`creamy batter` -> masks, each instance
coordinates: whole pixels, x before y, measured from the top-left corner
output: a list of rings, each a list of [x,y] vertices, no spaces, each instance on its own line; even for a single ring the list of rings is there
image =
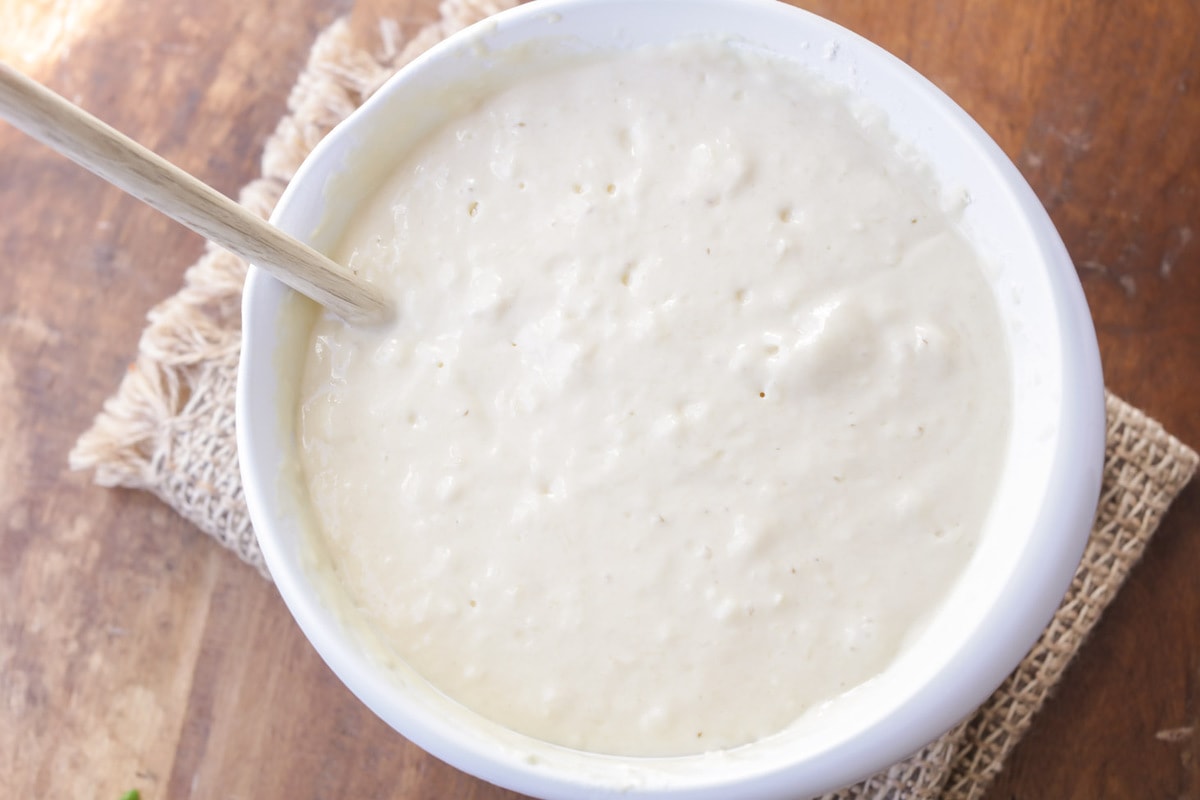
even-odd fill
[[[345,590],[395,652],[449,696],[512,729],[555,743],[601,752],[660,756],[731,747],[777,733],[806,712],[880,673],[943,599],[971,556],[999,474],[1008,422],[1009,373],[1000,321],[978,257],[939,202],[940,188],[871,115],[859,115],[843,94],[790,67],[711,45],[691,45],[620,56],[521,81],[489,98],[410,152],[345,237],[339,259],[398,298],[398,321],[386,330],[357,330],[326,317],[315,328],[302,391],[300,433],[311,500]]]

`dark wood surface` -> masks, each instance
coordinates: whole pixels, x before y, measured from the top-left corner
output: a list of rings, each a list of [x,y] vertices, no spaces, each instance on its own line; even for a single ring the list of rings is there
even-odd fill
[[[125,371],[148,309],[178,288],[183,271],[202,251],[198,239],[0,123],[0,796],[110,799],[137,787],[145,798],[500,798],[513,796],[457,773],[404,742],[356,702],[309,648],[271,586],[144,493],[100,489],[66,468],[66,453]],[[1096,320],[1108,385],[1192,445],[1200,444],[1200,3],[1187,0],[1033,0],[953,3],[940,0],[817,0],[801,3],[882,44],[932,79],[977,118],[1021,169],[1051,213],[1076,262]],[[0,0],[0,55],[228,194],[254,177],[262,147],[317,31],[350,8],[351,0],[209,0]],[[1200,597],[1200,493],[1193,484],[1180,498],[1141,563],[990,792],[989,798],[1200,798]],[[373,0],[372,5],[412,25],[434,13],[434,0]]]

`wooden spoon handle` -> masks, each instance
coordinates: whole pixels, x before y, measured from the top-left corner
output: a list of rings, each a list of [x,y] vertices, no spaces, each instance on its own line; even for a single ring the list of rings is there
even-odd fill
[[[0,115],[22,131],[199,234],[274,275],[285,284],[335,312],[348,322],[366,324],[383,321],[391,315],[390,305],[375,287],[356,277],[319,252],[290,237],[220,193],[38,83],[0,62]]]

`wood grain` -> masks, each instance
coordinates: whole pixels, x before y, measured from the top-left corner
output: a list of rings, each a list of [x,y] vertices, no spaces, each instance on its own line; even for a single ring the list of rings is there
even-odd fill
[[[98,489],[66,470],[66,452],[125,370],[148,309],[179,286],[182,272],[200,254],[200,240],[8,128],[0,125],[0,728],[0,793],[7,797],[116,797],[135,786],[145,798],[503,798],[515,796],[472,780],[416,750],[377,721],[333,678],[296,629],[272,588],[146,495]],[[1200,444],[1200,227],[1196,212],[1200,180],[1200,3],[1189,0],[1070,0],[950,3],[943,0],[815,0],[803,4],[876,41],[919,69],[974,115],[1018,165],[1048,208],[1076,262],[1097,324],[1108,384],[1192,445]],[[272,2],[115,0],[32,5],[52,16],[42,27],[21,17],[32,50],[21,68],[229,195],[256,175],[258,156],[317,31],[350,8],[350,0]],[[989,798],[1200,798],[1200,586],[1200,494],[1193,485],[1183,494],[1136,571],[992,790]],[[434,13],[434,0],[375,0],[354,10],[364,28],[381,7],[411,27]]]
[[[317,251],[283,233],[253,213],[75,105],[6,64],[0,62],[0,116],[16,128],[193,231],[268,272],[288,286],[329,309],[350,323],[371,324],[386,321],[391,315],[390,304],[377,289]]]

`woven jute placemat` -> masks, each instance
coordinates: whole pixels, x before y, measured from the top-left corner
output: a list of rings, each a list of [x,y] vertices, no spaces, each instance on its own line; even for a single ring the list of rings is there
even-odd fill
[[[241,336],[239,310],[246,264],[213,246],[186,274],[184,289],[152,310],[135,359],[119,388],[70,455],[72,468],[94,470],[97,483],[148,490],[269,578],[244,505],[234,436],[234,393]],[[1193,476],[1198,456],[1142,413],[1111,394],[1107,398],[1107,447],[1102,496],[1090,541],[1064,602],[1029,655],[976,714],[908,759],[862,783],[827,796],[831,799],[872,798],[899,800],[972,799],[981,796],[1136,563],[1172,500]],[[445,0],[440,18],[404,42],[396,25],[381,20],[382,46],[376,53],[359,47],[346,21],[337,22],[320,36],[290,97],[287,114],[265,146],[261,176],[242,191],[239,202],[266,217],[303,159],[321,138],[401,66],[448,34],[513,4],[510,0]]]

